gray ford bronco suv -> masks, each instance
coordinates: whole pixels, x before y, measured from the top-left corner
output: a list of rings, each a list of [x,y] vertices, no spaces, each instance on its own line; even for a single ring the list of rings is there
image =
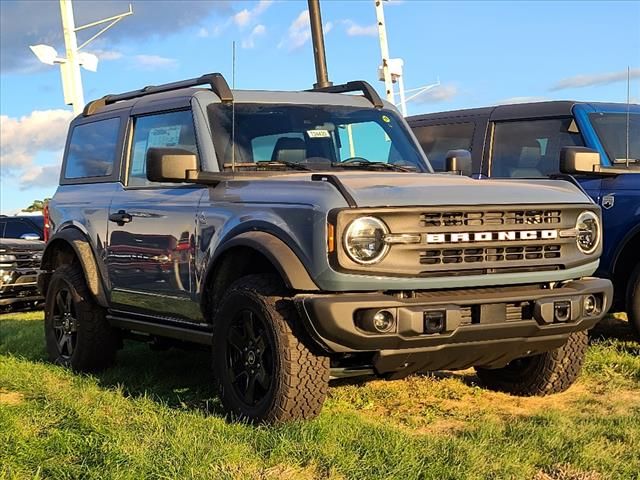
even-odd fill
[[[192,342],[210,349],[222,404],[230,414],[250,421],[270,423],[318,415],[325,398],[330,377],[369,374],[395,380],[417,371],[476,367],[480,380],[489,387],[521,395],[546,394],[566,390],[579,374],[587,343],[587,332],[611,305],[611,282],[589,277],[596,269],[601,251],[600,208],[570,181],[475,180],[456,174],[435,174],[402,117],[364,81],[301,92],[231,91],[220,73],[197,78],[106,97],[91,102],[70,126],[58,189],[47,208],[47,242],[38,284],[46,297],[45,322],[46,345],[51,360],[79,371],[93,371],[110,366],[124,337],[168,345]],[[448,159],[452,172],[468,159],[453,151]]]

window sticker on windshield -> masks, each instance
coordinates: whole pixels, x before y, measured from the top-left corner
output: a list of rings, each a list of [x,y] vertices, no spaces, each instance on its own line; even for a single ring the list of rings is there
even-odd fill
[[[312,130],[307,130],[308,137],[313,139],[316,138],[330,138],[330,134],[328,130],[320,129],[316,129]]]
[[[382,120],[386,123],[390,123],[391,121],[391,120],[388,116],[384,115],[381,116]]]
[[[181,125],[173,125],[175,126],[159,127],[150,129],[147,144],[147,148],[156,147],[171,147],[177,145],[180,137]]]

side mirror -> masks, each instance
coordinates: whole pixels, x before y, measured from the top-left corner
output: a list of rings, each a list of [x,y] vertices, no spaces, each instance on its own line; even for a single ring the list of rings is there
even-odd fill
[[[36,233],[25,233],[20,236],[21,239],[28,240],[40,240],[40,236]]]
[[[560,152],[560,172],[568,174],[586,174],[599,172],[601,165],[600,155],[597,151],[584,147],[570,146],[572,147],[563,147]]]
[[[153,147],[148,149],[146,157],[146,167],[147,177],[150,181],[159,182],[170,182],[177,183],[184,182],[187,178],[187,171],[192,170],[198,170],[198,165],[197,156],[193,153],[187,150],[172,148],[163,148]]]
[[[466,176],[472,176],[472,159],[471,154],[468,150],[460,149],[447,151],[445,162],[446,172]]]

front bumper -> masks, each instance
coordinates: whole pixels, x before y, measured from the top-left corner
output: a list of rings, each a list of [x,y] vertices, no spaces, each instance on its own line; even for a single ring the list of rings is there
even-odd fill
[[[0,282],[0,307],[12,307],[18,304],[35,304],[44,301],[44,300],[38,288],[37,281],[38,272],[30,269],[28,270],[15,270],[4,274],[10,276],[9,282]]]
[[[379,374],[409,368],[430,370],[467,368],[471,366],[497,367],[519,357],[548,351],[562,346],[570,333],[592,328],[604,315],[611,305],[614,288],[609,280],[589,278],[569,282],[552,289],[536,285],[415,292],[413,298],[399,298],[394,295],[377,293],[363,294],[299,295],[294,300],[313,338],[329,352],[375,352],[374,366]],[[378,310],[388,310],[396,318],[396,328],[390,333],[369,333],[357,325],[362,315]],[[442,311],[444,322],[439,333],[426,333],[425,312]],[[583,310],[583,301],[587,295],[593,295],[600,301],[597,313],[587,316]],[[567,309],[565,318],[560,321],[556,318],[558,304]]]

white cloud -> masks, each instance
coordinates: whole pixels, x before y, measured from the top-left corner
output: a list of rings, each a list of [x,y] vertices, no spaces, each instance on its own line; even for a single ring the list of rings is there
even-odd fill
[[[156,55],[149,55],[141,54],[134,56],[134,60],[139,67],[146,70],[151,70],[167,68],[175,68],[178,66],[178,62],[176,59],[164,57]]]
[[[252,30],[249,36],[243,40],[241,44],[242,48],[251,49],[249,48],[254,48],[256,39],[266,33],[266,27],[262,24],[257,24]]]
[[[268,9],[273,2],[273,0],[260,0],[257,4],[253,9],[244,9],[234,15],[233,18],[234,23],[240,28],[246,27],[255,22],[262,13]]]
[[[376,24],[366,26],[362,26],[351,20],[346,20],[343,22],[347,25],[346,32],[348,36],[370,36],[374,37],[378,35],[378,30]]]
[[[309,10],[303,10],[294,20],[288,28],[287,36],[279,43],[278,47],[281,48],[285,47],[290,51],[296,50],[303,46],[311,37]],[[323,32],[326,34],[332,30],[333,26],[333,22],[326,22],[323,27]]]
[[[102,61],[108,61],[121,59],[124,55],[118,51],[102,50],[94,50],[90,52],[98,57]]]
[[[35,187],[47,187],[57,185],[59,180],[62,155],[62,151],[57,155],[61,161],[59,163],[42,166],[34,166],[28,169],[20,178],[20,189],[24,190]]]
[[[4,115],[0,116],[0,164],[3,175],[7,173],[14,172],[21,174],[33,168],[33,161],[38,152],[56,152],[63,149],[66,138],[67,128],[73,116],[72,111],[59,109],[59,110],[34,111],[29,115],[18,118],[14,118]]]
[[[572,88],[580,88],[584,87],[605,85],[618,82],[622,82],[627,80],[627,70],[609,73],[599,74],[578,75],[563,79],[558,82],[549,89],[554,91]],[[631,79],[640,78],[640,68],[630,69],[629,75]]]
[[[451,84],[446,84],[437,86],[417,96],[414,101],[417,103],[435,103],[449,100],[453,98],[458,94],[458,90],[456,86]]]
[[[501,100],[495,103],[497,105],[518,104],[536,102],[548,101],[549,98],[542,96],[515,96],[517,97],[512,97]]]

